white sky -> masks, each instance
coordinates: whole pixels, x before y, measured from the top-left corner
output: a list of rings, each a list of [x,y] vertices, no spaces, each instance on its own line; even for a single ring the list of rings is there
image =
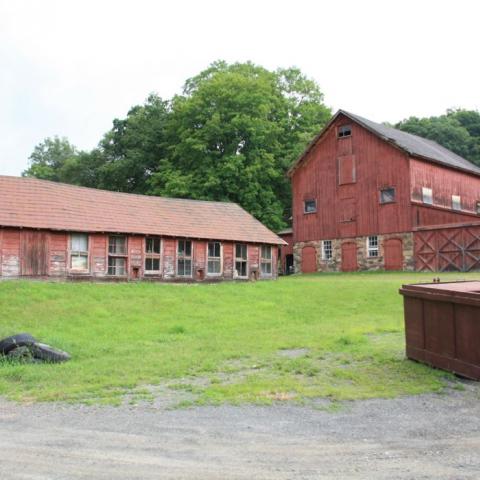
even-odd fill
[[[142,102],[153,90],[166,99],[179,92],[185,80],[208,66],[213,60],[224,59],[230,62],[251,60],[268,68],[296,66],[319,83],[327,104],[334,109],[343,108],[376,121],[397,121],[411,115],[422,116],[439,115],[452,106],[480,110],[479,24],[480,2],[475,0],[435,1],[421,0],[261,1],[210,1],[74,0],[0,0],[0,174],[18,175],[25,169],[34,146],[48,136],[66,136],[78,148],[89,149],[96,145],[115,117],[123,117],[131,106]]]

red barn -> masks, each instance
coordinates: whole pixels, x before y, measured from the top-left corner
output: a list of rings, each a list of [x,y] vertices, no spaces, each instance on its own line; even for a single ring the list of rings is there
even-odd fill
[[[435,142],[392,128],[340,110],[314,139],[289,171],[292,184],[293,246],[296,271],[306,272],[323,271],[348,271],[378,269],[397,270],[467,270],[480,267],[480,235],[475,228],[480,219],[480,168]],[[446,228],[446,224],[453,224],[457,229]],[[465,234],[467,223],[472,233]]]
[[[0,277],[51,277],[75,279],[136,279],[171,280],[272,279],[277,278],[277,250],[285,242],[236,204],[232,203],[177,199],[112,192],[63,184],[36,179],[0,176]]]

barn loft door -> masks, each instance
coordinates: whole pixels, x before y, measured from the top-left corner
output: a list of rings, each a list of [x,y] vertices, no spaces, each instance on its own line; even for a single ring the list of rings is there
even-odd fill
[[[47,234],[43,232],[31,231],[22,231],[21,238],[21,275],[32,276],[43,276],[48,274],[47,261],[48,250],[47,245]]]

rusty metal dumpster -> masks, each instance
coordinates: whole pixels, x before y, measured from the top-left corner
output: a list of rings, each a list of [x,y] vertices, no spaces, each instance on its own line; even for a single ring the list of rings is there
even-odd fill
[[[480,281],[463,281],[461,282],[403,285],[400,291],[404,298],[404,309],[406,344],[406,353],[408,358],[476,380],[480,380]]]

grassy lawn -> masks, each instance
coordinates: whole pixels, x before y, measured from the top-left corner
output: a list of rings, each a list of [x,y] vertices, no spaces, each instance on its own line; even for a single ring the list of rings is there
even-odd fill
[[[457,381],[452,376],[404,359],[402,297],[397,293],[401,284],[431,280],[432,275],[396,273],[306,275],[283,278],[276,282],[227,283],[207,285],[54,283],[19,281],[0,282],[0,337],[27,331],[43,341],[70,352],[74,359],[66,364],[48,365],[29,365],[0,361],[0,395],[20,401],[49,401],[56,400],[93,403],[119,403],[126,394],[148,398],[150,385],[164,385],[172,390],[183,389],[194,393],[195,403],[244,402],[266,403],[284,399],[302,401],[315,397],[326,397],[335,400],[393,396],[441,390],[447,381]],[[441,280],[479,277],[458,273],[441,275]]]

